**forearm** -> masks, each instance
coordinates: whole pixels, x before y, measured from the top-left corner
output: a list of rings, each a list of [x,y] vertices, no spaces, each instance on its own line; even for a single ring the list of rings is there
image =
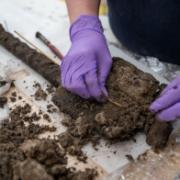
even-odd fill
[[[70,19],[71,23],[75,21],[80,15],[98,15],[99,11],[99,8],[100,0],[66,0],[66,2],[67,6]]]

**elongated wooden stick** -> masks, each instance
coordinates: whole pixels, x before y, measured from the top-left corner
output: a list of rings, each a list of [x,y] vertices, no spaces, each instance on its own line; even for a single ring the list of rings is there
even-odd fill
[[[107,100],[111,103],[120,108],[124,108],[125,107],[120,104],[112,100],[112,99],[108,97]]]
[[[36,51],[37,51],[47,57],[53,61],[50,57],[43,52],[35,45],[22,35],[18,32],[16,31],[13,32],[16,34],[27,43],[36,49]]]

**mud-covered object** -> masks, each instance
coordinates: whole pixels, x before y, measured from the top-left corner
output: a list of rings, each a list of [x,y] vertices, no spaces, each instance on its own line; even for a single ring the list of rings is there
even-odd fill
[[[74,168],[68,167],[67,160],[67,155],[63,148],[61,148],[56,140],[50,139],[39,139],[37,136],[44,132],[54,132],[57,128],[45,125],[39,126],[41,125],[35,123],[38,119],[32,114],[31,116],[31,106],[27,104],[23,106],[18,106],[10,112],[10,118],[4,121],[0,125],[0,180],[27,180],[31,179],[36,180],[75,180],[93,180],[97,175],[96,169],[87,169],[83,171],[79,171]]]
[[[18,58],[22,60],[24,63],[28,65],[44,77],[44,78],[53,83],[54,86],[58,86],[59,84],[59,66],[49,59],[49,58],[42,54],[31,48],[26,44],[22,42],[17,38],[15,37],[10,33],[6,32],[2,25],[0,23],[0,45],[1,45]],[[49,69],[48,70],[48,71],[45,70]]]
[[[155,147],[162,147],[165,145],[169,135],[172,129],[170,123],[162,122],[160,126],[156,121],[155,116],[148,110],[149,106],[154,99],[158,96],[161,91],[163,86],[151,75],[143,72],[127,62],[119,58],[113,58],[113,66],[111,72],[107,81],[107,88],[109,93],[109,97],[114,101],[121,104],[121,108],[116,106],[108,101],[102,104],[92,101],[88,101],[81,98],[67,91],[61,87],[58,88],[56,94],[53,99],[55,103],[60,109],[63,112],[70,115],[72,119],[64,121],[64,123],[68,128],[68,133],[74,137],[79,138],[83,141],[86,142],[87,139],[93,139],[98,137],[112,140],[114,139],[123,140],[131,138],[134,134],[138,131],[144,130],[149,140],[147,142],[151,145]],[[155,129],[152,132],[151,128]],[[157,124],[158,128],[155,128]],[[160,127],[161,131],[158,131]],[[162,128],[165,126],[166,128]]]

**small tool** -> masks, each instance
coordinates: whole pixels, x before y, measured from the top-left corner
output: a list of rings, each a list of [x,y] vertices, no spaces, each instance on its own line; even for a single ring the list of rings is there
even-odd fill
[[[49,48],[56,56],[62,60],[63,59],[63,55],[62,54],[49,40],[43,35],[41,34],[43,33],[37,32],[36,33],[36,37],[42,41],[45,45],[49,47]]]

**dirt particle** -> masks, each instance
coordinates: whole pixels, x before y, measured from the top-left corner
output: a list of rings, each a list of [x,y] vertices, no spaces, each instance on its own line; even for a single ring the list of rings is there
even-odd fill
[[[16,97],[17,95],[17,93],[16,92],[12,92],[11,96]]]
[[[55,108],[55,106],[51,104],[48,104],[47,107],[47,112],[52,113],[53,113],[57,112],[57,108]]]
[[[131,162],[134,162],[134,159],[132,155],[130,154],[126,154],[128,155],[125,155],[127,159]]]
[[[42,100],[46,100],[47,96],[46,92],[40,88],[38,88],[37,92],[36,90],[34,97],[35,95],[35,100],[39,101]]]
[[[7,102],[8,101],[6,97],[0,97],[0,108],[4,108],[4,106]]]
[[[11,98],[10,96],[10,101],[12,102],[16,102],[16,98],[12,96]]]
[[[23,98],[20,96],[18,96],[18,99],[21,100]]]
[[[51,122],[50,116],[48,114],[44,114],[43,117],[43,119],[47,121],[47,122]]]

